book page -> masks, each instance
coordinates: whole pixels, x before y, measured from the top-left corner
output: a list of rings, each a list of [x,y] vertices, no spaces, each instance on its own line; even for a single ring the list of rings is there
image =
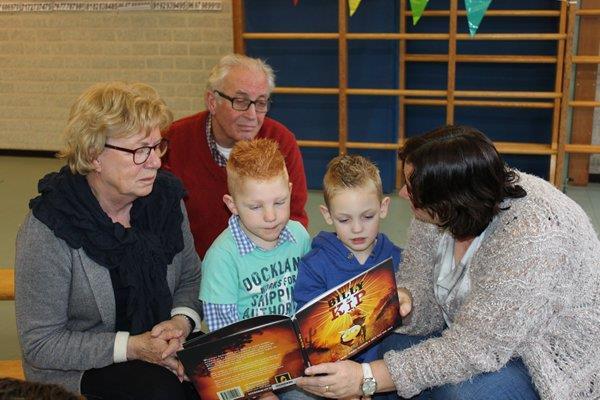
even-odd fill
[[[329,291],[297,312],[295,316],[305,351],[311,365],[345,359],[370,345],[401,323],[395,276],[390,258],[352,279]]]

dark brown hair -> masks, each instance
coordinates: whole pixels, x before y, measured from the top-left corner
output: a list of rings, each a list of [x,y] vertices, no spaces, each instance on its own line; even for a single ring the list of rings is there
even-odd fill
[[[455,238],[460,239],[478,236],[501,210],[500,203],[506,198],[518,198],[526,196],[526,191],[517,183],[518,175],[506,166],[490,139],[478,130],[469,126],[449,125],[435,129],[418,137],[409,138],[398,154],[404,164],[410,164],[413,168],[412,174],[408,177],[407,188],[414,207],[426,210],[433,216],[438,218],[440,227],[448,229]]]
[[[0,378],[0,400],[81,400],[85,398],[83,396],[79,396],[68,391],[59,385],[43,383],[25,381],[17,379],[7,378]]]

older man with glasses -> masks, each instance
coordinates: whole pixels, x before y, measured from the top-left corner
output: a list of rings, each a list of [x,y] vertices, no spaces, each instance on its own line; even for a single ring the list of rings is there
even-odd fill
[[[205,97],[207,110],[176,121],[171,127],[168,134],[170,148],[165,160],[165,167],[181,178],[187,190],[186,206],[197,252],[202,257],[215,238],[226,228],[230,213],[222,200],[227,191],[227,186],[225,166],[232,147],[240,140],[251,140],[255,138],[269,138],[277,141],[284,156],[292,187],[291,218],[307,226],[308,218],[304,209],[307,198],[306,180],[301,155],[294,135],[282,124],[265,116],[271,105],[270,95],[274,87],[275,78],[272,68],[261,60],[235,54],[224,56],[213,69],[208,79]]]

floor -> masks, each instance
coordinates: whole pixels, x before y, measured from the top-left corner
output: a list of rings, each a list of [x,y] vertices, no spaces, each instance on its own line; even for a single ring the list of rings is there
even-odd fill
[[[36,195],[37,182],[45,173],[59,169],[62,164],[59,160],[48,158],[24,157],[0,156],[0,199],[2,199],[0,211],[0,267],[13,267],[14,261],[14,242],[19,225],[27,212],[29,199]],[[0,301],[0,319],[2,327],[0,331],[0,359],[10,359],[19,357],[18,339],[16,333],[13,302]],[[396,243],[403,246],[406,241],[406,230],[410,217],[410,210],[406,202],[398,198],[397,194],[393,194],[391,208],[387,218],[383,221],[382,230]],[[568,187],[566,193],[578,203],[587,212],[595,226],[597,232],[600,232],[600,184],[591,184],[587,187]],[[309,232],[313,235],[320,231],[329,229],[318,211],[318,205],[322,203],[322,193],[318,191],[310,191],[307,208],[311,222]]]

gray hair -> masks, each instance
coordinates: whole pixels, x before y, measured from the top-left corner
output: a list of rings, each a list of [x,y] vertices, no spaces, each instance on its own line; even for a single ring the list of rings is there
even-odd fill
[[[216,65],[212,69],[207,82],[206,90],[211,92],[220,89],[225,78],[234,67],[242,67],[259,72],[262,72],[266,76],[269,88],[269,93],[271,93],[275,86],[275,76],[272,68],[264,61],[258,58],[252,58],[244,55],[232,53],[222,57]]]

